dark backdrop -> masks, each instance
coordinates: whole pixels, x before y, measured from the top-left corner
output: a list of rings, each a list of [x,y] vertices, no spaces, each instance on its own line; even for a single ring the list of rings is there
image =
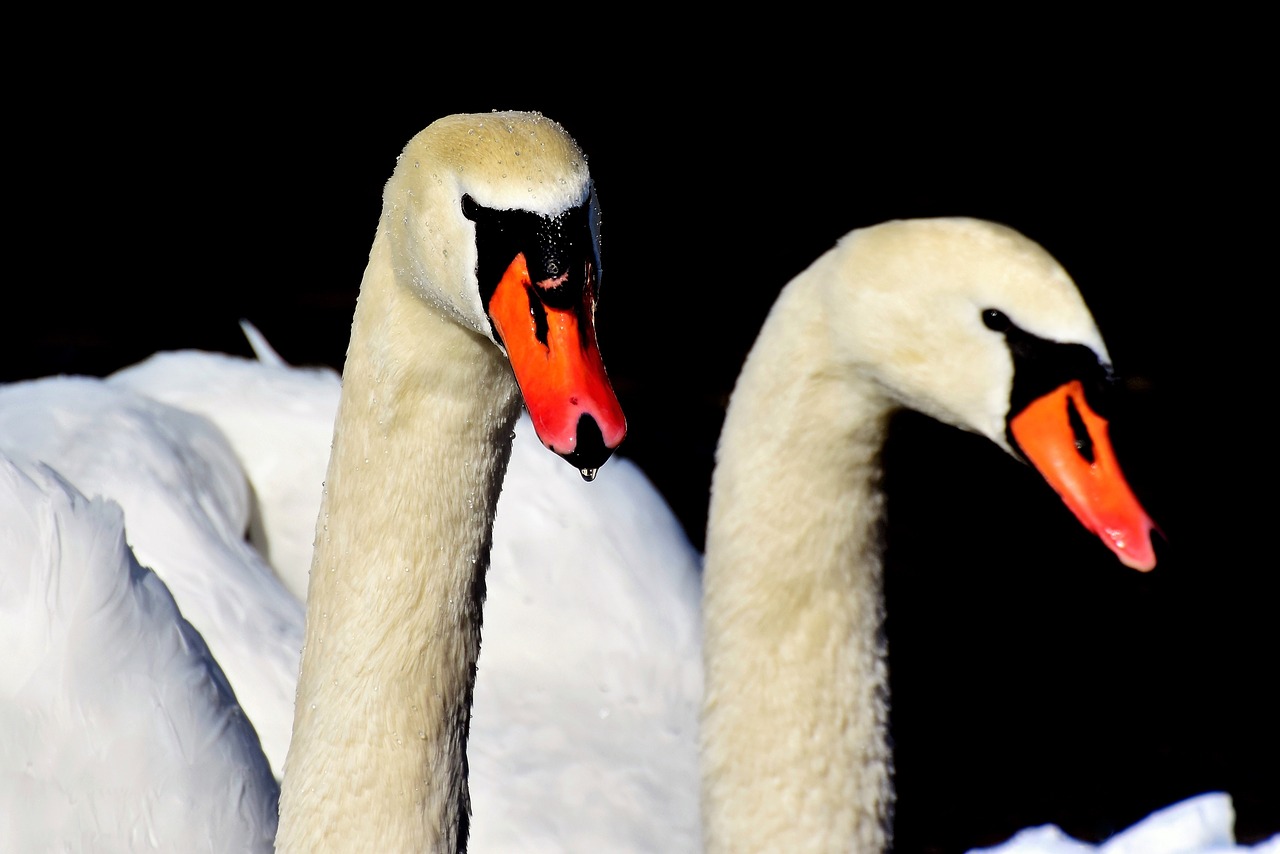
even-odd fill
[[[854,43],[794,54],[789,76],[780,76],[766,41],[735,65],[699,60],[695,43],[651,44],[627,57],[576,54],[553,40],[519,59],[478,50],[355,74],[351,55],[186,57],[182,51],[84,68],[72,86],[18,95],[12,126],[9,328],[0,378],[9,381],[58,372],[102,374],[162,349],[194,347],[249,354],[236,321],[249,318],[290,362],[339,365],[384,182],[403,143],[446,112],[534,108],[563,123],[587,151],[603,208],[604,280],[598,320],[603,352],[631,425],[622,453],[643,467],[701,548],[714,443],[735,374],[778,288],[847,230],[891,218],[959,214],[999,220],[1038,240],[1065,264],[1090,302],[1126,388],[1112,431],[1132,484],[1168,536],[1157,571],[1146,576],[1121,568],[1029,471],[982,441],[912,415],[898,419],[887,452],[889,629],[901,851],[947,851],[999,841],[1020,826],[1053,821],[1080,838],[1098,840],[1168,802],[1211,789],[1233,793],[1242,841],[1280,831],[1276,689],[1276,566],[1265,536],[1275,504],[1267,378],[1273,370],[1270,245],[1272,181],[1261,116],[1275,109],[1247,50],[1204,56],[1193,23],[1175,39],[1073,51],[1037,44],[1003,60],[961,55],[932,67],[915,58],[853,66]]]

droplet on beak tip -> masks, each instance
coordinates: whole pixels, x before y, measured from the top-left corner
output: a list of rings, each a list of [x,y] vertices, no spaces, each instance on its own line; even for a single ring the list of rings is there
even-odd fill
[[[579,471],[584,481],[589,482],[593,481],[598,473],[598,469],[594,468],[581,468]]]

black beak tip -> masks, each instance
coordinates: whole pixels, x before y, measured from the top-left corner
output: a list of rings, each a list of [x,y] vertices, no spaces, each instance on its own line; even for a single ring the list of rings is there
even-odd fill
[[[580,471],[584,479],[588,481],[593,480],[598,470],[610,457],[615,449],[607,447],[600,429],[594,418],[587,414],[582,414],[577,425],[577,436],[575,448],[572,452],[560,455],[568,462]]]

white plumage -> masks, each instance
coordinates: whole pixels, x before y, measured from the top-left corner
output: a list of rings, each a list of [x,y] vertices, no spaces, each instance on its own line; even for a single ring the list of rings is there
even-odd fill
[[[701,674],[698,614],[698,557],[660,495],[630,460],[613,459],[590,486],[538,443],[526,418],[520,421],[497,515],[469,752],[474,815],[470,851],[582,850],[689,851],[697,847],[696,720]],[[81,477],[85,491],[125,504],[129,541],[174,588],[174,597],[204,635],[233,642],[249,614],[268,621],[277,636],[301,638],[301,602],[270,579],[249,594],[236,577],[270,569],[246,538],[267,531],[267,542],[295,542],[314,529],[327,448],[340,382],[334,371],[289,367],[260,349],[261,360],[197,351],[163,352],[107,378],[57,377],[0,387],[0,449],[55,460]],[[270,728],[287,740],[297,662],[282,692],[260,672],[275,673],[282,655],[266,643],[260,660],[238,654],[226,674],[259,730]],[[135,755],[138,783],[157,773],[164,754]],[[103,664],[79,671],[85,684],[112,682],[112,669]],[[5,751],[6,766],[19,761],[29,746],[15,737]],[[84,653],[111,659],[120,652],[105,642]],[[133,800],[132,786],[107,787],[123,804]],[[19,531],[25,524],[6,512],[3,523]],[[91,833],[94,816],[79,813],[76,819]],[[299,571],[286,561],[279,566],[282,578]],[[145,711],[125,704],[114,715]],[[253,518],[274,519],[273,526],[256,526]]]
[[[585,488],[578,474],[540,446],[526,416],[518,424],[496,519],[469,748],[474,819],[471,851],[556,851],[593,842],[611,849],[646,851],[692,850],[697,846],[696,755],[697,702],[701,694],[698,556],[660,495],[631,460],[616,458]],[[313,533],[329,442],[340,386],[336,371],[289,366],[248,326],[259,360],[195,351],[160,353],[106,380],[210,418],[233,442],[251,483],[269,546],[302,541]],[[306,568],[290,559],[273,560],[282,577],[305,583]]]
[[[47,466],[0,456],[0,643],[6,651],[0,666],[0,849],[7,851],[181,852],[272,851],[279,789],[254,732],[200,634],[183,619],[167,588],[155,574],[138,564],[126,543],[123,513],[114,501],[86,498]]]
[[[201,632],[254,724],[278,777],[289,742],[298,653],[302,640],[303,604],[282,586],[271,567],[245,539],[252,501],[249,483],[236,454],[221,431],[201,416],[170,407],[108,381],[87,377],[50,377],[0,387],[0,450],[11,450],[50,464],[87,496],[106,496],[124,508],[129,541],[139,561],[157,572],[172,592],[183,613]]]

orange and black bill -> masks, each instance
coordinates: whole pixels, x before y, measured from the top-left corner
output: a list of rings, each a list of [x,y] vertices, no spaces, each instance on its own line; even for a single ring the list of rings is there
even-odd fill
[[[594,263],[584,260],[582,270],[564,271],[534,281],[524,252],[517,253],[501,276],[486,306],[492,323],[506,349],[535,430],[544,445],[578,467],[588,481],[625,438],[626,420],[609,380],[597,344],[594,323],[596,288]]]
[[[1010,421],[1010,432],[1022,452],[1059,495],[1085,528],[1097,535],[1126,566],[1142,571],[1152,570],[1157,562],[1150,534],[1156,526],[1135,497],[1122,472],[1110,441],[1107,422],[1088,405],[1081,381],[1072,380],[1035,399]]]

